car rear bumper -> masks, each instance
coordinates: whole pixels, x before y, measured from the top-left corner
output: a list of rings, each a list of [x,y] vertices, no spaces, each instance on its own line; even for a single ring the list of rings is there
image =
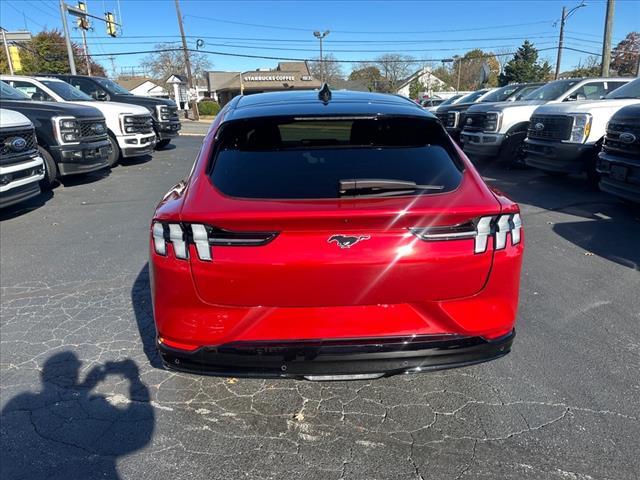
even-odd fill
[[[493,157],[498,155],[505,136],[504,134],[491,134],[479,132],[472,133],[463,130],[461,134],[461,141],[463,145],[463,149],[465,153],[473,157]]]
[[[512,331],[506,335],[494,340],[456,335],[433,335],[400,337],[280,342],[273,341],[235,342],[212,347],[205,346],[193,351],[186,351],[169,347],[160,339],[157,344],[165,366],[169,369],[204,375],[271,378],[287,378],[315,380],[334,380],[371,378],[461,367],[497,359],[509,353],[516,331]]]
[[[583,173],[587,168],[587,160],[595,154],[597,150],[595,145],[556,142],[535,140],[529,138],[525,139],[524,150],[526,154],[525,165],[542,170],[567,173]]]

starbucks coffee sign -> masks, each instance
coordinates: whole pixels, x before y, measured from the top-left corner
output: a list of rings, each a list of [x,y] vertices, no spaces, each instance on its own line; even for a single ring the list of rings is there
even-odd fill
[[[247,82],[273,81],[291,82],[295,81],[295,76],[289,75],[272,75],[258,76],[252,75],[250,76],[243,76],[243,80]]]

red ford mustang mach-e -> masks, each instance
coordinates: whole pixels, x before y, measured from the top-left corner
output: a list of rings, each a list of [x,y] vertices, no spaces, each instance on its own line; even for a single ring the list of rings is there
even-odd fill
[[[392,95],[352,92],[331,92],[325,87],[320,91],[294,91],[235,97],[215,118],[189,176],[167,193],[154,214],[150,235],[150,264],[157,344],[166,367],[201,374],[309,379],[361,379],[463,366],[498,358],[509,352],[514,335],[524,237],[518,206],[499,192],[490,190],[435,117],[408,100]]]

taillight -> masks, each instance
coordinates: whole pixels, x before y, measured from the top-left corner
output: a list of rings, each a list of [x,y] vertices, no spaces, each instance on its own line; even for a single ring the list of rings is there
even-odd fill
[[[189,244],[193,244],[196,248],[199,260],[212,261],[212,246],[259,246],[267,244],[277,236],[278,232],[258,232],[230,231],[203,224],[154,222],[152,228],[152,234],[155,252],[160,255],[167,256],[167,243],[171,243],[177,259],[188,259]]]
[[[522,224],[520,214],[513,214],[481,217],[463,224],[448,226],[414,227],[409,229],[414,235],[425,241],[435,241],[469,239],[474,238],[474,253],[483,253],[487,250],[488,240],[490,236],[494,236],[494,249],[498,250],[506,248],[507,238],[507,233],[511,233],[511,241],[514,246],[521,242],[521,230]]]

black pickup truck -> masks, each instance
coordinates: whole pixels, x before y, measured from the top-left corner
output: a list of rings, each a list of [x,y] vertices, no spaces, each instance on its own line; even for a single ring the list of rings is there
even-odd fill
[[[169,144],[172,138],[178,136],[181,126],[177,107],[174,101],[167,99],[142,96],[133,94],[117,83],[112,80],[102,77],[62,74],[48,76],[59,78],[79,89],[97,100],[119,102],[142,106],[148,109],[153,117],[155,134],[157,139],[156,148],[164,148]]]
[[[92,107],[61,103],[33,101],[21,92],[0,80],[0,100],[2,107],[16,111],[27,117],[34,124],[38,145],[38,149],[44,161],[45,167],[45,176],[40,185],[44,188],[50,188],[59,176],[82,174],[108,167],[108,157],[111,152],[111,145],[108,139],[105,119],[99,110]]]
[[[611,118],[608,123],[605,137],[597,165],[597,170],[601,177],[599,184],[601,190],[624,199],[640,204],[640,103],[624,107],[616,112]]]

